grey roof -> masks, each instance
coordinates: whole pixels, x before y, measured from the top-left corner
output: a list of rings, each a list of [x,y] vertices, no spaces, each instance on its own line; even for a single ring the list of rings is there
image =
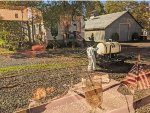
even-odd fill
[[[122,11],[124,12],[120,12],[108,14],[94,17],[89,19],[90,20],[85,21],[85,30],[101,29],[104,29],[113,22],[124,14],[128,12],[126,11]]]

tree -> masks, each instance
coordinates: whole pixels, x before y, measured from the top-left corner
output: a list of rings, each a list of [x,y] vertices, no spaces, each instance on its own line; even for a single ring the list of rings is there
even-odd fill
[[[135,18],[138,22],[142,24],[145,28],[149,29],[148,19],[150,16],[150,12],[148,11],[149,3],[145,1],[138,2],[136,1],[106,1],[105,6],[106,12],[108,13],[112,13],[124,11],[129,11]]]
[[[34,18],[30,19],[33,21],[28,21],[26,22],[22,21],[18,22],[20,21],[17,22],[13,21],[11,22],[1,21],[1,25],[3,25],[1,27],[5,29],[3,30],[8,30],[6,31],[10,32],[10,34],[15,36],[18,41],[23,41],[24,37],[24,36],[28,36],[29,37],[29,41],[30,43],[34,42],[34,37],[33,35],[31,39],[31,31],[32,33],[33,31],[33,24],[37,22],[41,23],[39,22],[43,19],[41,17],[40,19],[39,12],[38,14],[39,10],[35,10],[41,7],[41,3],[43,2],[39,1],[38,2],[32,1],[8,1],[10,2],[4,1],[0,1],[1,7],[11,9],[15,8],[17,6],[18,8],[19,6],[21,11],[21,8],[25,7],[31,7],[32,12],[34,16],[31,16]],[[25,32],[24,32],[23,28],[24,29],[28,30],[28,34]],[[26,24],[27,28],[23,26]],[[30,25],[32,24],[32,27]],[[31,29],[31,27],[32,28],[32,32]],[[17,38],[19,37],[20,39]]]
[[[149,22],[150,15],[150,11],[148,10],[149,6],[149,3],[145,1],[141,1],[138,5],[133,11],[132,13],[134,17],[135,17],[137,21],[141,23],[144,27],[144,28],[149,29],[150,29]]]
[[[90,17],[92,12],[92,11],[96,10],[94,11],[98,12],[99,15],[104,14],[104,8],[103,4],[99,1],[84,1],[83,4],[84,2],[83,6],[84,4],[85,15],[86,17]]]
[[[41,10],[43,13],[44,23],[45,21],[46,26],[51,26],[51,24],[56,23],[58,22],[60,18],[58,18],[62,15],[83,15],[83,13],[85,17],[90,17],[93,10],[96,10],[99,14],[103,14],[104,12],[104,8],[103,4],[99,1],[48,1],[50,2],[46,3],[43,2],[41,9]]]
[[[124,11],[126,10],[126,3],[128,2],[116,1],[106,1],[105,5],[105,9],[107,13],[112,13]]]

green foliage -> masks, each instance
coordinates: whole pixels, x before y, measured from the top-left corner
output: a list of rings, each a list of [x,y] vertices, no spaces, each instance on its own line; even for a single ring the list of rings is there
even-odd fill
[[[0,34],[0,38],[5,40],[9,34],[9,32],[5,31],[1,31]]]
[[[127,2],[117,1],[106,1],[105,5],[105,9],[107,13],[112,13],[124,11],[126,10],[126,4],[125,3]]]
[[[104,14],[104,8],[103,4],[99,1],[86,1],[84,2],[85,12],[86,10],[85,15],[86,17],[90,17],[93,10],[94,12],[94,9],[97,13],[98,11],[98,14],[101,14],[99,15]]]
[[[141,23],[144,27],[145,28],[150,30],[149,19],[150,15],[150,11],[148,11],[149,4],[147,4],[149,3],[145,1],[141,1],[133,10],[132,13],[133,15],[139,23]]]
[[[4,40],[0,38],[0,45],[2,48],[4,44],[5,45],[6,44],[5,40]]]
[[[103,4],[99,1],[71,1],[73,2],[65,1],[50,1],[52,2],[44,3],[42,5],[41,10],[43,14],[43,17],[45,25],[50,28],[50,26],[51,26],[58,23],[60,16],[65,15],[70,15],[74,16],[79,15],[84,15],[88,17],[90,17],[92,11],[95,10],[100,14],[102,14],[104,10],[102,9],[104,8]]]
[[[14,52],[16,51],[9,51],[8,49],[0,48],[0,55],[8,55],[16,53]]]
[[[1,21],[0,24],[1,28],[0,26],[0,41],[2,45],[3,43],[3,47],[5,47],[11,50],[17,49],[19,48],[19,44],[20,42],[24,42],[25,40],[24,36],[22,36],[22,31],[21,27],[22,28],[19,22],[13,21]]]
[[[119,41],[119,34],[117,33],[113,33],[111,36],[112,41]]]
[[[12,33],[11,35],[9,30],[9,32],[7,31],[1,31],[0,34],[0,47],[6,48],[10,50],[11,51],[15,50],[18,46],[19,37],[15,36],[17,37],[14,36],[13,38]]]
[[[0,46],[3,47],[7,45],[8,43],[7,37],[9,36],[9,32],[3,31],[1,31],[0,34]]]
[[[25,36],[28,37],[28,38],[31,45],[33,41],[34,43],[34,39],[33,34],[31,38],[31,28],[33,32],[33,24],[36,23],[40,23],[42,19],[42,15],[41,17],[39,10],[36,10],[40,8],[43,2],[41,1],[8,1],[10,2],[6,1],[0,1],[0,7],[9,9],[13,8],[17,6],[20,8],[27,7],[31,7],[31,9],[33,13],[33,17],[30,22],[23,22],[24,25],[27,25],[27,27],[22,26],[22,23],[17,21],[1,21],[0,24],[1,28],[0,29],[3,29],[9,32],[10,32],[11,36],[15,37],[15,42],[14,44],[14,40],[11,45],[15,46],[17,47],[13,47],[13,48],[17,48],[18,45],[18,48],[20,48],[17,43],[21,43],[20,42],[24,43],[22,39],[24,39]],[[22,31],[22,30],[23,28],[27,30],[28,32],[29,33],[23,32]]]
[[[136,32],[135,31],[132,35],[132,41],[140,39],[139,38],[139,34]]]

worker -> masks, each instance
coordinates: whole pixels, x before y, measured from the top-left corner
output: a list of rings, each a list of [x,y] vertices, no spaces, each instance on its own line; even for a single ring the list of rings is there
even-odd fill
[[[96,69],[96,64],[95,51],[99,50],[98,49],[97,47],[94,46],[96,45],[92,46],[91,46],[87,48],[87,54],[89,62],[88,69],[88,71],[95,71]]]

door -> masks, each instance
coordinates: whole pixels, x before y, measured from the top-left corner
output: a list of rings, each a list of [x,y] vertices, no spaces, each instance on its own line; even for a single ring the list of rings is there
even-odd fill
[[[119,26],[120,30],[119,35],[119,41],[128,41],[129,35],[129,24],[120,24]]]

